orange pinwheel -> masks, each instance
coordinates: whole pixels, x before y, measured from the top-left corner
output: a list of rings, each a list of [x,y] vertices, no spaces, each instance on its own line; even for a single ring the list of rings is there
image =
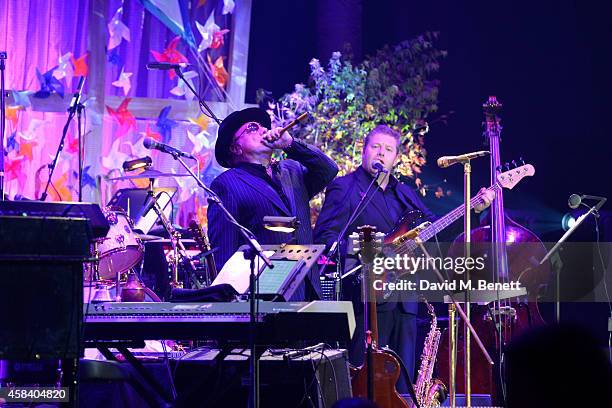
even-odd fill
[[[73,59],[75,58],[71,56],[74,67],[74,71],[73,75],[76,76],[87,76],[88,72],[88,65],[86,61],[87,56],[88,58],[88,53],[85,53],[85,54],[78,58],[79,59]]]
[[[223,56],[218,57],[213,65],[210,55],[207,55],[209,65],[213,76],[216,82],[221,88],[225,87],[229,79],[229,75],[224,66],[223,61]]]

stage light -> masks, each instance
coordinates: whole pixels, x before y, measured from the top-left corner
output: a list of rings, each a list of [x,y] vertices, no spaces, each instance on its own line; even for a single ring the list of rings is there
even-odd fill
[[[141,168],[147,169],[152,166],[152,161],[151,157],[147,156],[140,158],[138,158],[133,160],[125,161],[122,166],[125,172],[133,171],[139,169],[143,169]]]
[[[299,225],[299,222],[295,216],[291,217],[265,216],[263,219],[264,223],[264,227],[268,230],[278,232],[291,233],[295,231]]]
[[[576,218],[570,213],[566,213],[563,217],[561,222],[563,230],[566,231],[570,229],[575,223],[576,222]]]

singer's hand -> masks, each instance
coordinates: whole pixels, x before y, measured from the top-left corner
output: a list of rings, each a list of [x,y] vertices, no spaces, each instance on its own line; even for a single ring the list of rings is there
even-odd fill
[[[490,206],[495,197],[495,194],[493,190],[488,190],[483,187],[479,190],[479,194],[482,194],[483,203],[481,204],[476,205],[474,208],[475,213],[479,213],[483,211]]]
[[[262,143],[267,146],[273,149],[284,149],[291,145],[293,141],[293,137],[287,131],[281,134],[280,133],[281,127],[277,127],[265,133],[262,139]]]

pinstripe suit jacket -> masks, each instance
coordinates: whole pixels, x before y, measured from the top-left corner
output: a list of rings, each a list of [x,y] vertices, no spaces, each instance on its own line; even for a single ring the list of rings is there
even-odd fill
[[[211,189],[217,193],[225,206],[238,222],[253,232],[261,244],[279,244],[288,242],[292,238],[291,234],[265,230],[263,222],[263,216],[296,216],[300,223],[295,235],[295,244],[313,244],[313,234],[311,225],[309,200],[333,180],[338,171],[336,164],[319,150],[298,140],[294,140],[291,146],[286,149],[288,159],[281,161],[272,174],[273,179],[279,183],[290,204],[289,209],[273,187],[260,178],[255,176],[240,168],[232,168],[221,174],[211,183]],[[236,227],[228,222],[216,203],[210,203],[208,210],[208,234],[212,246],[219,248],[214,256],[219,270],[238,248],[246,242]],[[312,287],[320,298],[321,293],[318,270],[311,270],[309,277]]]

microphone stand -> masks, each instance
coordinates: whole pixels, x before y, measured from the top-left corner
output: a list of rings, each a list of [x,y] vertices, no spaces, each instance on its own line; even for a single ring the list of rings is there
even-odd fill
[[[186,164],[181,158],[179,152],[172,152],[172,157],[180,163],[184,168],[196,181],[197,185],[205,191],[213,203],[217,204],[229,222],[236,226],[247,242],[250,248],[245,253],[245,258],[250,260],[250,270],[249,293],[250,311],[249,334],[250,359],[249,372],[250,382],[249,384],[250,390],[249,396],[251,408],[259,408],[259,390],[258,367],[258,358],[256,352],[256,324],[257,320],[256,311],[256,282],[258,278],[255,272],[255,258],[260,257],[271,270],[274,266],[269,258],[265,255],[261,246],[252,232],[237,222],[236,220],[223,204],[219,196],[202,182]]]
[[[337,240],[333,243],[328,252],[327,259],[331,259],[335,256],[337,256],[335,279],[335,301],[341,301],[341,282],[342,278],[341,255],[339,252],[340,244],[348,229],[365,207],[364,203],[369,194],[382,172],[380,169],[369,185],[364,195],[363,195],[338,236]],[[320,272],[322,277],[328,264],[326,262]],[[368,202],[373,198],[371,197],[368,200]]]
[[[40,198],[40,201],[46,201],[48,189],[51,183],[52,177],[56,167],[59,156],[64,146],[65,140],[69,126],[78,110],[80,112],[83,107],[80,103],[80,99],[85,78],[83,75],[80,80],[77,91],[74,95],[71,105],[68,110],[69,114],[65,125],[63,129],[62,137],[58,146],[54,159],[48,166],[50,170],[47,182],[44,190]],[[79,202],[81,199],[81,188],[82,178],[81,169],[82,165],[81,160],[81,147],[80,122],[79,124]]]
[[[588,206],[589,211],[579,216],[573,226],[566,231],[565,233],[547,253],[538,265],[541,265],[549,259],[569,237],[584,221],[592,213],[595,217],[599,216],[599,210],[607,200],[607,198],[601,197],[597,197],[601,201],[593,207]],[[555,314],[557,323],[560,323],[560,273],[557,271],[556,280],[556,291]],[[589,196],[584,196],[588,198]]]
[[[5,123],[5,118],[6,114],[5,109],[5,60],[7,57],[6,52],[0,52],[0,201],[4,201],[4,177],[5,179],[4,170],[5,169],[4,162],[5,156],[4,145]]]
[[[245,252],[245,257],[250,260],[249,300],[250,304],[249,342],[251,358],[249,368],[250,391],[249,395],[250,405],[253,408],[259,408],[259,392],[258,361],[255,342],[256,332],[256,282],[258,278],[255,273],[255,258],[259,256],[270,269],[274,267],[270,260],[266,257],[261,246],[252,232],[237,222],[230,212],[226,209],[218,195],[204,184],[185,163],[180,157],[178,153],[170,153],[186,170],[196,181],[199,187],[203,189],[209,196],[209,198],[213,203],[217,204],[229,222],[235,225],[248,243],[250,250]],[[175,72],[183,81],[198,100],[200,107],[205,109],[216,123],[220,125],[221,121],[191,85],[184,77],[179,67],[175,67]]]
[[[175,72],[183,81],[194,95],[195,95],[198,100],[200,107],[205,109],[208,113],[211,118],[219,125],[221,124],[221,120],[214,114],[212,110],[200,96],[188,81],[184,77],[180,67],[174,68]]]

